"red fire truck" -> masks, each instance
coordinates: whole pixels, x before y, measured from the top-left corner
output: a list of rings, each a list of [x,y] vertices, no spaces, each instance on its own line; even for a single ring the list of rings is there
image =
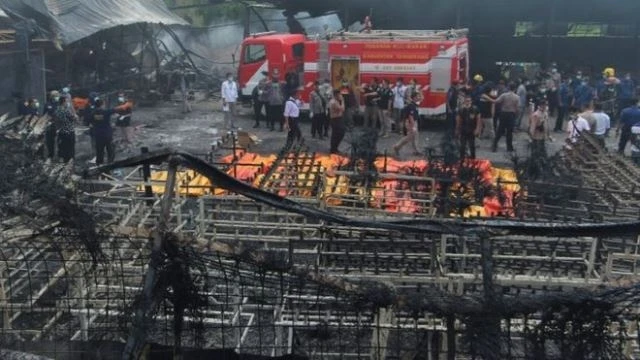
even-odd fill
[[[324,38],[311,39],[299,34],[262,33],[249,36],[242,42],[241,57],[238,72],[240,89],[242,97],[248,97],[260,80],[277,69],[296,85],[305,87],[302,98],[307,108],[312,82],[329,79],[334,89],[342,87],[346,83],[358,94],[363,84],[369,83],[375,78],[380,80],[387,79],[394,85],[397,78],[403,78],[406,85],[413,78],[424,98],[420,106],[420,113],[429,116],[445,114],[446,108],[446,94],[453,80],[465,82],[468,77],[469,49],[466,29],[436,31],[389,31],[379,30],[366,33],[349,33],[343,32],[331,34]]]

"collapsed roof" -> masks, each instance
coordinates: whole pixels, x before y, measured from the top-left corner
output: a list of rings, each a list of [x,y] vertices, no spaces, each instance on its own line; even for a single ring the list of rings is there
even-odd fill
[[[0,0],[0,9],[13,19],[18,21],[28,19],[32,19],[36,21],[42,32],[52,39],[67,45],[92,35],[100,31],[119,26],[140,23],[161,23],[167,25],[187,25],[186,21],[170,11],[162,0],[112,0],[108,1],[100,0]]]

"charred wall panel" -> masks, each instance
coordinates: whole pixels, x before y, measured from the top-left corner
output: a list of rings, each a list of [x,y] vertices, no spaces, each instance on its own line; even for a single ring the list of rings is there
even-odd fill
[[[30,64],[26,64],[26,59],[25,52],[19,51],[0,51],[0,69],[3,69],[3,76],[0,77],[0,113],[12,112],[15,113],[15,105],[14,97],[19,94],[26,96],[36,96],[43,104],[45,97],[45,70],[44,55],[42,49],[31,50],[31,59]]]

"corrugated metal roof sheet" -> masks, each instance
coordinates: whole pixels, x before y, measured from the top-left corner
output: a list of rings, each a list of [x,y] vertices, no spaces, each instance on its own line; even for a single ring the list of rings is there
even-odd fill
[[[20,20],[26,18],[33,18],[39,26],[51,34],[57,34],[64,44],[69,44],[92,35],[99,31],[122,25],[128,25],[138,23],[162,23],[167,25],[186,24],[186,21],[170,11],[162,0],[0,0],[0,9],[13,18]]]

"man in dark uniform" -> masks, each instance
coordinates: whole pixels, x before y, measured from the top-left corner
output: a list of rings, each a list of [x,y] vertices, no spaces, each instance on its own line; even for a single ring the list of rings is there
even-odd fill
[[[47,150],[47,157],[51,159],[55,158],[55,153],[56,137],[57,129],[55,124],[54,117],[58,104],[60,97],[59,92],[54,90],[50,92],[49,99],[44,109],[43,116],[49,116],[49,120],[45,132],[45,142]]]
[[[475,138],[480,134],[482,122],[480,120],[480,115],[476,107],[473,106],[473,102],[471,97],[465,96],[462,108],[458,111],[456,123],[456,137],[460,143],[460,157],[462,161],[466,156],[466,149],[469,148],[470,158],[475,160]]]
[[[113,129],[111,123],[111,117],[116,111],[112,109],[106,110],[102,99],[95,100],[95,108],[91,114],[91,122],[93,126],[94,135],[96,146],[96,165],[98,166],[104,164],[104,154],[106,149],[107,155],[107,161],[112,162],[115,157],[113,142]]]
[[[455,79],[452,84],[447,93],[447,101],[446,105],[447,119],[447,126],[448,136],[453,135],[455,131],[457,114],[458,107],[459,87],[459,82]]]

